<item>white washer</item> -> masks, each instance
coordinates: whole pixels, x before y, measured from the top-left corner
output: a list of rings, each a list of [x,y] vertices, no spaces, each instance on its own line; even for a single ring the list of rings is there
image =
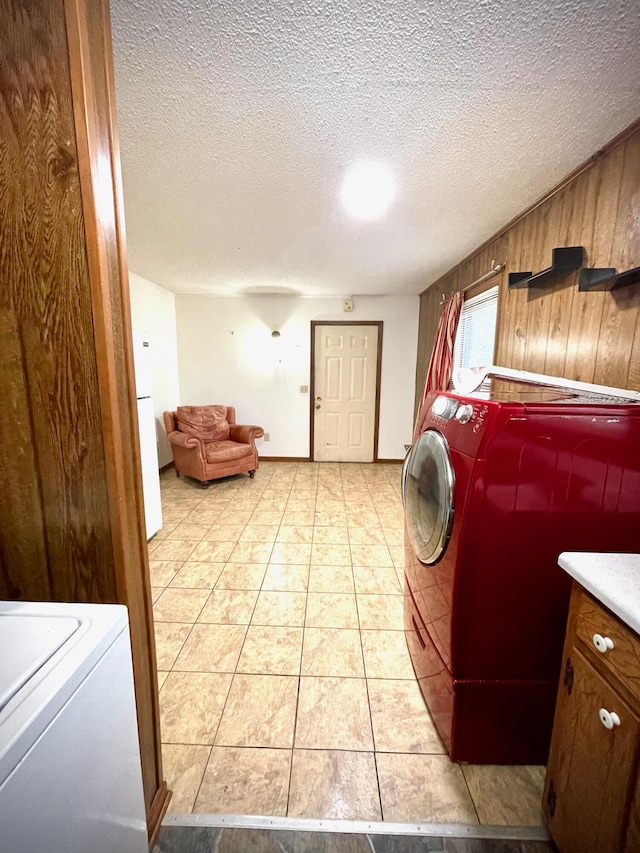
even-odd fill
[[[3,853],[87,853],[147,853],[148,847],[127,612],[124,606],[114,605],[0,602],[0,848]]]

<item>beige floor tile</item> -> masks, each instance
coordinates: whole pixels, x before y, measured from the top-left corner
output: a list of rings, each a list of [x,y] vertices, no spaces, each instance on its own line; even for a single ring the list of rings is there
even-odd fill
[[[386,545],[359,545],[351,544],[352,564],[355,566],[383,566],[393,567],[393,563],[389,549]]]
[[[316,544],[314,541],[311,554],[311,563],[321,565],[351,565],[351,550],[349,545],[345,544]]]
[[[197,542],[203,539],[209,527],[207,524],[190,523],[185,521],[176,526],[172,532],[167,535],[166,539],[171,540],[176,539],[196,541]]]
[[[361,629],[404,630],[403,607],[403,595],[370,595],[357,595],[358,612]]]
[[[255,510],[251,515],[248,523],[258,525],[280,525],[283,517],[283,511],[265,510]]]
[[[384,678],[416,680],[409,654],[404,631],[366,630],[362,630],[361,637],[367,678]]]
[[[399,584],[395,568],[387,566],[366,567],[354,564],[353,570],[356,592],[362,594],[401,594],[402,590]]]
[[[315,592],[354,593],[354,582],[352,569],[350,565],[344,566],[338,566],[316,565],[310,565],[309,584],[309,592]]]
[[[308,526],[288,526],[282,525],[277,534],[277,543],[298,544],[310,544],[313,536],[313,529]]]
[[[381,815],[374,755],[370,752],[360,752],[294,749],[289,800],[288,816],[321,819],[380,821]]]
[[[379,525],[372,525],[368,527],[358,527],[354,525],[349,525],[349,543],[352,545],[368,546],[373,545],[382,545],[386,546],[386,541],[382,529]]]
[[[270,560],[271,563],[285,564],[295,564],[308,565],[310,561],[312,547],[310,543],[275,543]]]
[[[236,542],[230,541],[213,541],[203,540],[197,544],[189,558],[190,561],[223,563],[227,561],[236,546]]]
[[[266,572],[267,564],[256,564],[228,563],[223,570],[216,584],[216,589],[232,589],[259,590]]]
[[[171,672],[165,682],[160,697],[162,743],[203,744],[212,744],[216,733],[232,678],[232,674],[220,673]]]
[[[397,527],[402,528],[404,521],[403,511],[401,506],[395,509],[377,509],[377,515],[380,523],[383,528],[390,527]]]
[[[199,623],[194,626],[187,640],[183,646],[173,666],[174,671],[218,672],[234,672],[239,658],[247,629],[245,625],[215,624],[203,624]]]
[[[177,526],[177,524],[166,524],[163,518],[163,525],[161,529],[154,534],[153,540],[157,542],[164,540]]]
[[[545,773],[545,768],[540,766],[520,766],[464,765],[462,769],[478,814],[482,824],[535,826],[542,825],[541,807]]]
[[[158,669],[157,672],[157,679],[158,691],[160,691],[165,682],[169,672]]]
[[[313,628],[307,627],[305,631],[301,673],[305,675],[351,677],[364,677],[364,671],[360,638],[360,632],[356,630],[325,628]]]
[[[164,587],[158,587],[152,586],[151,589],[152,605],[156,602],[164,590]]]
[[[315,517],[315,511],[311,509],[307,510],[287,509],[282,516],[282,526],[313,526]]]
[[[287,749],[259,749],[215,746],[212,751],[193,812],[225,814],[247,814],[265,816],[286,816],[291,758],[291,751]]]
[[[193,510],[177,508],[167,508],[163,507],[163,523],[170,525],[176,525],[187,519],[187,517]]]
[[[389,546],[404,546],[404,530],[402,526],[382,529],[385,537],[386,543]]]
[[[298,676],[255,675],[235,674],[216,739],[216,745],[291,748],[293,741],[297,696],[298,690]]]
[[[332,545],[336,544],[343,545],[349,545],[348,527],[344,526],[328,527],[322,526],[314,527],[313,532],[313,545]]]
[[[258,590],[215,589],[211,594],[199,616],[198,622],[203,623],[238,624],[247,624],[251,621],[251,617],[258,597]]]
[[[310,593],[308,595],[306,621],[306,627],[347,628],[358,628],[358,619],[356,607],[355,596],[351,594],[333,593]]]
[[[208,528],[204,538],[209,541],[216,541],[237,542],[244,529],[245,524],[239,523],[222,523],[219,521]]]
[[[167,588],[153,606],[155,620],[162,622],[179,622],[192,623],[196,621],[208,597],[209,592],[205,589],[189,589]]]
[[[165,622],[155,621],[154,629],[156,649],[157,667],[162,670],[170,670],[180,651],[192,628],[191,624],[186,624],[175,622]]]
[[[243,563],[268,563],[274,547],[272,543],[248,542],[238,542],[229,559],[230,562]]]
[[[463,823],[477,825],[478,819],[460,767],[452,762],[447,756],[395,754],[377,752],[376,759],[382,804],[383,820],[397,822]]]
[[[191,813],[209,758],[211,747],[186,744],[167,744],[162,747],[163,770],[167,784],[172,793],[168,812],[182,814]]]
[[[224,563],[206,562],[195,562],[187,561],[173,579],[170,585],[172,587],[199,589],[213,589],[224,567]]]
[[[344,511],[331,511],[324,509],[317,509],[313,518],[313,524],[317,526],[345,527],[346,523],[346,516]]]
[[[355,527],[366,528],[371,526],[376,527],[380,526],[381,523],[375,511],[374,510],[356,509],[347,509],[347,523],[350,529]]]
[[[427,709],[418,684],[415,680],[384,680],[368,679],[369,700],[373,726],[375,749],[380,752],[447,754]]]
[[[303,628],[251,625],[248,631],[237,667],[238,672],[253,674],[290,675],[299,675],[301,658],[303,632]]]
[[[171,581],[183,565],[183,561],[170,561],[149,559],[150,580],[152,586],[161,587],[167,587]]]
[[[198,508],[190,512],[184,520],[189,523],[205,524],[209,527],[218,521],[223,511],[220,508],[210,507]]]
[[[239,542],[250,542],[273,543],[275,542],[279,527],[279,524],[254,524],[250,523],[244,529],[240,538]]]
[[[301,496],[299,495],[290,495],[284,512],[302,512],[315,511],[316,505],[315,495],[308,495]]]
[[[195,548],[197,543],[192,541],[178,540],[173,539],[171,540],[164,540],[159,542],[152,552],[151,547],[148,552],[153,554],[153,560],[172,561],[183,561],[187,560]]]
[[[302,677],[300,681],[300,691],[296,726],[295,747],[313,749],[340,749],[360,751],[373,751],[373,740],[365,679],[322,677]]]
[[[280,565],[272,562],[268,567],[262,586],[262,590],[281,591],[293,591],[306,592],[308,588],[309,565]]]
[[[305,620],[306,594],[299,592],[287,592],[261,591],[255,609],[252,620],[252,624],[261,625],[300,627],[304,625]]]

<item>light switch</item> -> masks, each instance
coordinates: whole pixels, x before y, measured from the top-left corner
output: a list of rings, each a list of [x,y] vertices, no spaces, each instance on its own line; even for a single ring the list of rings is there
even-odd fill
[[[307,385],[301,385],[300,388],[300,393],[304,394],[308,393],[309,389]]]
[[[351,299],[345,299],[342,304],[343,306],[343,311],[345,312],[349,312],[353,311],[353,300]]]

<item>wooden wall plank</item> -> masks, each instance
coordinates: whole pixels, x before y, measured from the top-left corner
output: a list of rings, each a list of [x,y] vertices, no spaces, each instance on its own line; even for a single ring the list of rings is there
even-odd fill
[[[36,597],[73,601],[116,601],[101,422],[90,297],[86,287],[87,265],[79,183],[62,0],[47,3],[17,4],[4,1],[0,7],[1,107],[0,183],[2,189],[2,244],[14,247],[12,252],[3,253],[0,273],[4,298],[13,310],[20,330],[23,371],[31,422],[34,458],[39,474],[43,544],[50,587]],[[5,499],[18,502],[31,477],[27,466],[25,475],[6,481]],[[7,533],[15,544],[25,535],[24,529],[17,525]]]
[[[545,199],[535,205],[421,294],[419,354],[428,361],[435,333],[434,314],[440,314],[432,293],[452,293],[477,276],[502,237],[508,272],[530,270],[536,272],[550,265],[552,248],[581,244],[586,250],[585,266],[627,268],[640,265],[640,127],[638,123],[621,135]],[[500,283],[496,362],[505,366],[640,390],[640,290],[636,285],[616,292],[577,291],[578,272],[572,273],[542,292],[530,293],[527,288],[508,290],[506,273]],[[421,394],[422,384],[416,385],[416,395]]]

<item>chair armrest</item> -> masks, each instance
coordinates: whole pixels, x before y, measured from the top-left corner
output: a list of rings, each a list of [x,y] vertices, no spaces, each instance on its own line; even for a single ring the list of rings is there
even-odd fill
[[[189,449],[192,448],[197,448],[201,447],[201,440],[198,438],[176,430],[167,434],[167,438],[171,444]]]
[[[261,438],[264,434],[264,430],[261,426],[245,425],[230,425],[229,437],[231,441],[235,441],[241,443],[253,445],[256,438]]]

